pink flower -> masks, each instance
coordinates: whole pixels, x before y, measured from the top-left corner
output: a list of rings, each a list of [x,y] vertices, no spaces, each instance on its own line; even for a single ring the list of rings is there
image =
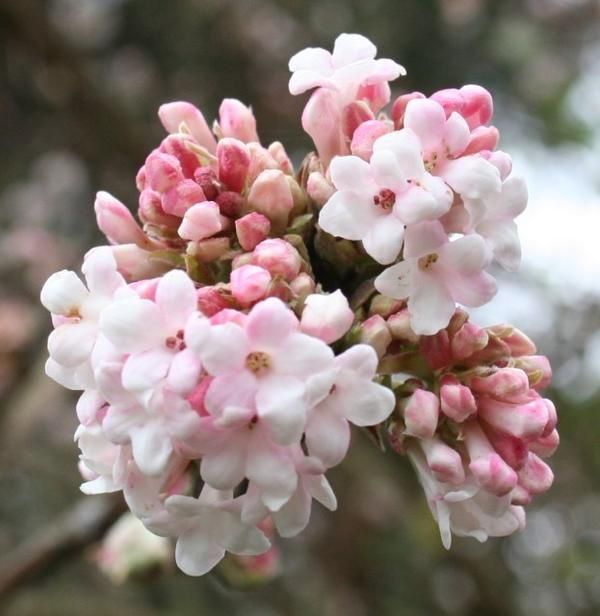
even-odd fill
[[[298,319],[279,299],[269,298],[255,305],[242,324],[233,322],[212,326],[206,335],[197,336],[193,321],[186,333],[186,340],[192,349],[198,353],[208,374],[215,376],[207,392],[205,404],[210,413],[217,413],[226,406],[256,407],[259,420],[266,422],[274,440],[283,446],[299,441],[305,425],[307,410],[326,395],[333,379],[333,354],[330,348],[318,339],[300,333]]]
[[[338,290],[331,294],[313,294],[306,297],[304,309],[301,316],[300,327],[303,332],[321,339],[328,344],[335,342],[345,335],[352,325],[354,318],[354,313],[350,308],[347,300],[341,291]]]
[[[418,334],[434,334],[448,325],[455,308],[455,302],[474,307],[482,305],[491,299],[496,291],[496,284],[493,278],[482,270],[488,265],[490,255],[483,239],[474,234],[449,242],[441,224],[436,221],[417,224],[407,229],[404,253],[405,260],[389,268],[377,277],[374,285],[383,294],[396,299],[408,298],[408,308],[411,315],[411,328]]]
[[[404,118],[404,128],[414,133],[420,139],[425,167],[430,173],[440,177],[456,192],[464,198],[478,199],[500,191],[500,175],[498,169],[483,157],[478,155],[464,155],[470,141],[470,129],[464,118],[454,111],[447,119],[443,106],[432,99],[414,99],[408,102]]]
[[[295,95],[316,87],[336,89],[345,105],[355,98],[361,85],[366,84],[373,85],[393,80],[406,72],[404,68],[393,61],[388,59],[375,60],[376,48],[369,40],[359,34],[342,34],[335,40],[333,54],[321,48],[307,48],[297,53],[290,59],[289,68],[293,73],[289,85],[290,92]]]
[[[173,270],[164,276],[157,285],[155,301],[133,297],[115,302],[106,308],[101,317],[100,329],[116,348],[129,355],[123,367],[123,385],[128,391],[150,393],[164,379],[171,390],[183,394],[188,393],[196,384],[200,374],[201,367],[196,355],[186,348],[183,338],[186,322],[196,310],[196,291],[194,285],[183,271]]]
[[[452,205],[452,194],[443,181],[430,175],[424,168],[418,139],[407,131],[386,134],[375,141],[370,164],[355,156],[336,157],[332,162],[330,170],[332,181],[338,190],[329,200],[320,212],[319,224],[328,233],[351,240],[361,240],[367,253],[380,263],[387,264],[393,262],[397,257],[404,241],[404,225],[441,217]]]

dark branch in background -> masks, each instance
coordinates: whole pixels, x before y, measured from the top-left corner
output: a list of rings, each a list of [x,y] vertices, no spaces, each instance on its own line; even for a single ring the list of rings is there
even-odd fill
[[[126,509],[122,497],[110,495],[82,499],[72,508],[33,534],[29,540],[15,549],[0,560],[0,598],[16,587],[47,568],[66,554],[83,548],[101,537],[104,532],[117,518]]]

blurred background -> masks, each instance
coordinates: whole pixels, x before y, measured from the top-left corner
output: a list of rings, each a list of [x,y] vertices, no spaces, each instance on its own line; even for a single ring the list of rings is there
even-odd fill
[[[0,555],[0,613],[11,616],[98,615],[152,616],[162,614],[271,616],[500,615],[554,616],[600,614],[600,173],[600,2],[593,0],[141,0],[1,0],[0,5]],[[529,210],[519,219],[524,251],[522,273],[500,278],[501,293],[476,318],[483,324],[509,321],[528,332],[553,362],[555,378],[551,395],[559,408],[562,445],[553,459],[556,486],[529,509],[526,532],[481,545],[472,540],[456,540],[450,552],[444,551],[421,491],[407,461],[390,452],[383,456],[359,433],[348,460],[328,474],[341,504],[335,515],[315,507],[311,524],[300,537],[281,543],[281,573],[271,581],[248,590],[233,589],[223,572],[196,580],[170,569],[117,584],[99,570],[97,539],[118,514],[119,504],[95,496],[82,501],[76,462],[74,398],[43,375],[49,319],[38,303],[39,288],[50,273],[61,268],[78,269],[84,250],[103,241],[95,229],[93,202],[96,189],[105,189],[136,209],[135,171],[164,134],[155,114],[159,103],[180,99],[192,101],[213,119],[222,97],[237,97],[254,108],[262,141],[281,140],[297,163],[311,146],[298,121],[306,97],[291,97],[287,90],[289,56],[307,45],[331,48],[334,38],[342,31],[363,33],[379,45],[379,57],[392,57],[407,67],[408,76],[394,83],[394,94],[416,89],[426,92],[477,82],[494,92],[502,148],[513,154],[516,169],[528,178],[531,196]]]

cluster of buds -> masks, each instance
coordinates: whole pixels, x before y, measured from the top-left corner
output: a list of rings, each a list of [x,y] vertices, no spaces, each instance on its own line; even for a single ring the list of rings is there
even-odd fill
[[[514,219],[527,202],[524,183],[510,175],[510,157],[495,150],[499,132],[487,124],[492,114],[491,96],[477,85],[439,92],[428,98],[418,93],[399,96],[388,117],[381,111],[391,98],[389,82],[405,72],[395,61],[375,59],[376,48],[361,35],[340,35],[332,52],[307,48],[290,60],[292,94],[315,88],[301,119],[318,152],[308,155],[296,173],[281,143],[261,146],[252,110],[234,99],[224,100],[212,130],[196,107],[180,101],[161,106],[158,116],[169,135],[147,158],[137,176],[140,225],[124,204],[102,191],[94,204],[98,223],[111,245],[92,248],[83,261],[84,282],[72,270],[54,273],[42,288],[41,301],[53,316],[46,373],[67,388],[82,391],[77,406],[82,490],[88,494],[122,491],[130,510],[150,532],[176,540],[175,560],[190,576],[206,574],[229,552],[235,555],[229,562],[271,575],[278,556],[270,538],[295,536],[308,525],[313,499],[332,510],[338,505],[325,473],[344,459],[351,443],[351,425],[389,436],[395,451],[407,454],[416,467],[447,546],[452,532],[482,539],[511,533],[524,524],[523,505],[550,485],[553,474],[541,460],[558,445],[555,407],[536,392],[550,381],[550,367],[524,335],[510,328],[477,329],[455,302],[472,307],[488,301],[495,292],[495,281],[483,270],[494,258],[510,270],[518,266],[519,246]]]

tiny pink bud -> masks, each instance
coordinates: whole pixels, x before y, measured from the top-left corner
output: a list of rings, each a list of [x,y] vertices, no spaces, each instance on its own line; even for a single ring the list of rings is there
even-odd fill
[[[162,208],[161,194],[148,188],[143,190],[140,194],[139,201],[138,215],[143,222],[163,226],[172,229],[176,229],[180,223],[180,218],[166,213]]]
[[[396,300],[380,294],[376,294],[371,300],[368,313],[370,317],[374,314],[378,314],[386,319],[401,310],[405,303],[403,300]]]
[[[499,496],[503,496],[511,491],[517,483],[517,474],[495,451],[481,428],[477,422],[468,422],[464,428],[464,441],[471,461],[469,468],[481,486]]]
[[[380,358],[384,356],[388,348],[392,341],[392,337],[386,322],[380,315],[374,315],[364,321],[360,327],[360,342],[371,345],[375,350]]]
[[[464,98],[459,90],[455,88],[446,88],[438,91],[432,94],[430,98],[442,106],[447,118],[453,113],[457,113],[462,114],[464,106]]]
[[[462,155],[475,154],[484,151],[489,151],[493,150],[497,147],[500,137],[498,129],[493,126],[479,126],[472,131],[468,144]]]
[[[528,445],[523,440],[501,432],[492,429],[482,424],[485,428],[485,432],[493,447],[506,462],[513,468],[517,470],[523,466],[527,458],[528,452]]]
[[[214,235],[223,229],[223,218],[220,213],[219,207],[215,202],[205,201],[190,207],[185,213],[178,231],[180,237],[187,240],[199,241],[205,239]]]
[[[304,129],[311,137],[315,145],[318,154],[325,168],[327,168],[332,158],[337,155],[347,154],[348,149],[344,141],[344,135],[340,129],[341,123],[341,116],[336,92],[327,88],[316,88],[305,107],[302,116],[302,125]]]
[[[365,122],[371,121],[375,119],[374,115],[368,104],[364,101],[353,101],[344,107],[342,111],[342,130],[345,136],[348,140],[352,140],[355,131],[359,126]]]
[[[478,402],[479,416],[496,430],[513,436],[518,439],[535,440],[541,436],[548,422],[548,409],[541,398],[535,398],[526,403],[517,405],[499,401],[489,397],[481,397]]]
[[[250,164],[250,154],[245,144],[237,139],[231,138],[224,138],[218,142],[217,148],[218,170],[218,176],[220,181],[230,190],[237,192],[241,192],[244,188]]]
[[[230,238],[226,237],[213,237],[196,242],[192,242],[188,245],[188,249],[191,254],[195,255],[198,260],[202,262],[208,262],[218,260],[229,252],[231,248]]]
[[[439,415],[439,399],[434,393],[421,389],[417,389],[409,398],[404,409],[404,422],[406,427],[405,431],[407,435],[423,439],[433,437],[436,431]]]
[[[288,282],[292,280],[299,274],[302,261],[301,257],[297,250],[290,244],[284,240],[280,239],[266,239],[258,244],[254,250],[251,257],[251,264],[262,267],[270,272],[272,276],[281,276]]]
[[[304,299],[315,291],[315,281],[309,274],[302,272],[290,282],[289,286],[298,301],[303,303]]]
[[[548,421],[542,434],[542,437],[545,437],[551,434],[555,429],[557,425],[558,419],[556,408],[553,402],[549,399],[541,399],[544,403],[548,412]]]
[[[530,386],[537,390],[543,389],[550,385],[552,378],[552,371],[550,363],[547,357],[540,355],[521,356],[515,361],[515,366],[525,372],[529,379]]]
[[[383,107],[389,103],[391,96],[391,91],[388,82],[383,81],[378,83],[373,84],[363,83],[360,87],[357,94],[357,99],[366,101],[373,113],[378,113]]]
[[[403,340],[415,344],[419,341],[420,337],[419,335],[415,334],[410,325],[410,314],[407,308],[404,308],[388,317],[387,321],[390,332],[394,340]]]
[[[465,481],[465,475],[462,460],[459,453],[439,439],[434,437],[429,439],[423,439],[420,441],[429,467],[438,481],[455,485],[459,485]]]
[[[236,300],[243,304],[249,304],[265,297],[272,279],[271,274],[263,268],[253,265],[243,265],[242,267],[232,270],[230,277],[230,284],[232,294]]]
[[[489,375],[484,377],[474,376],[469,382],[470,389],[477,394],[483,394],[507,402],[517,403],[523,401],[526,397],[530,389],[528,377],[522,369],[508,368],[501,368]]]
[[[282,143],[278,141],[274,141],[268,147],[268,151],[269,153],[277,163],[281,171],[283,171],[287,175],[294,175],[294,170],[293,165]]]
[[[309,195],[317,205],[321,206],[325,204],[334,193],[336,188],[333,185],[321,172],[314,171],[310,173],[307,182],[307,191]]]
[[[451,353],[449,336],[447,330],[442,330],[436,334],[429,336],[421,336],[419,342],[421,352],[427,362],[434,371],[448,366],[453,362]]]
[[[183,172],[180,163],[174,156],[154,150],[147,158],[144,165],[145,185],[154,190],[159,192],[163,192],[171,188],[184,179]]]
[[[190,150],[187,144],[190,142],[190,138],[181,134],[173,134],[166,137],[160,144],[159,151],[175,157],[180,163],[184,176],[189,178],[193,177],[196,170],[200,167],[200,163],[196,154]]]
[[[301,316],[300,327],[302,332],[322,340],[329,345],[345,335],[352,325],[354,318],[354,313],[350,308],[347,299],[339,289],[334,292],[328,295],[322,294],[311,294],[305,300],[305,306]]]
[[[280,227],[287,226],[288,217],[294,205],[293,196],[285,174],[281,171],[276,169],[262,171],[251,186],[248,196],[248,204],[254,210],[266,216],[273,223]]]
[[[263,215],[256,212],[252,212],[235,221],[236,233],[240,244],[243,249],[247,251],[251,251],[261,242],[267,238],[270,230],[270,220]]]
[[[182,102],[178,101],[161,105],[158,112],[159,117],[165,129],[170,133],[180,133],[182,128],[187,131],[198,143],[212,153],[216,151],[216,141],[202,113],[193,105],[187,102]]]
[[[199,167],[194,173],[194,179],[198,185],[202,188],[207,200],[216,201],[222,187],[218,179],[215,171],[210,167]]]
[[[197,307],[199,311],[208,317],[213,316],[222,310],[230,307],[231,303],[230,298],[227,297],[224,289],[217,286],[205,286],[197,289]]]
[[[351,144],[351,150],[352,154],[361,158],[369,162],[373,152],[373,144],[379,137],[392,131],[393,127],[387,122],[379,120],[371,120],[363,123],[357,127],[353,134]]]
[[[513,490],[510,497],[512,505],[525,506],[529,505],[531,502],[533,497],[531,493],[522,486],[517,484]]]
[[[485,329],[479,327],[467,320],[454,335],[451,342],[451,350],[453,358],[460,361],[469,357],[476,352],[484,348],[488,342],[488,335]]]
[[[491,151],[481,150],[480,155],[487,160],[497,168],[500,174],[501,180],[504,181],[512,171],[512,158],[505,152],[497,150],[495,151]]]
[[[491,119],[493,115],[493,100],[491,94],[484,88],[478,85],[468,84],[459,89],[464,101],[464,106],[462,110],[462,114],[471,129],[488,123]]]
[[[245,143],[250,142],[260,142],[256,130],[256,120],[251,108],[245,105],[237,99],[229,98],[222,101],[219,110],[219,127],[224,138],[232,137]]]
[[[537,349],[534,343],[522,332],[518,329],[510,325],[498,325],[487,328],[489,333],[499,338],[508,348],[509,352],[512,357],[520,357],[526,355],[534,355]]]
[[[403,123],[405,111],[408,104],[411,100],[418,99],[422,99],[426,98],[424,94],[420,92],[414,92],[405,94],[398,97],[393,104],[392,109],[392,118],[396,129],[400,129],[403,128]]]
[[[278,162],[269,151],[258,143],[252,142],[247,144],[250,155],[250,165],[248,173],[248,184],[251,184],[260,174],[262,172],[269,169],[277,170],[281,170]]]
[[[534,453],[530,453],[525,464],[518,474],[519,478],[519,484],[535,496],[548,490],[552,485],[554,478],[553,472],[548,465],[544,462]]]
[[[459,423],[464,421],[469,417],[476,414],[477,410],[477,406],[476,401],[470,389],[456,380],[447,379],[442,384],[440,390],[441,409],[444,414],[451,419]]]
[[[555,429],[547,436],[545,436],[529,444],[529,450],[542,458],[547,458],[554,454],[560,443],[560,439],[558,431]]]
[[[127,207],[107,192],[101,191],[97,193],[94,206],[98,227],[105,235],[110,242],[116,244],[134,243],[142,247],[149,247],[152,243],[142,230]]]
[[[188,179],[184,179],[168,190],[162,196],[161,202],[163,210],[167,213],[179,217],[183,217],[185,213],[192,205],[206,201],[206,197],[198,184],[192,180]]]
[[[244,198],[239,193],[231,191],[222,191],[216,198],[216,203],[218,204],[222,214],[231,218],[235,218],[239,216],[244,206]]]

